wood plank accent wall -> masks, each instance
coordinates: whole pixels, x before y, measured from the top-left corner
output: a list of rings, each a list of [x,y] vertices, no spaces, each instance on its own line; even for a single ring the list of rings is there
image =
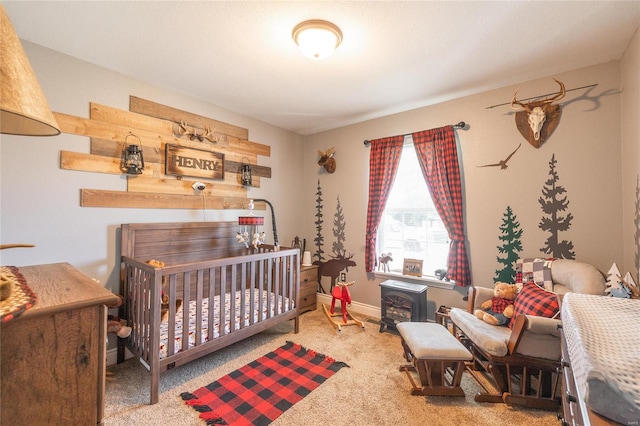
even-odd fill
[[[271,155],[270,146],[248,140],[248,130],[240,127],[136,97],[130,96],[130,112],[90,102],[90,119],[53,112],[62,132],[90,137],[90,153],[61,151],[60,165],[61,169],[121,175],[120,162],[121,154],[125,146],[138,143],[138,139],[129,135],[133,134],[139,138],[144,157],[145,169],[141,175],[127,175],[127,191],[117,191],[82,189],[80,205],[86,207],[198,209],[247,209],[247,188],[241,185],[241,164],[251,163],[253,187],[259,187],[262,178],[271,178],[271,168],[258,164],[258,157]],[[224,154],[224,180],[165,175],[165,144],[176,145]],[[185,136],[180,136],[178,130],[182,122],[202,135],[208,129],[216,142],[193,140]],[[197,181],[208,184],[205,190],[195,193],[191,185]],[[265,203],[256,203],[256,209],[266,209]]]

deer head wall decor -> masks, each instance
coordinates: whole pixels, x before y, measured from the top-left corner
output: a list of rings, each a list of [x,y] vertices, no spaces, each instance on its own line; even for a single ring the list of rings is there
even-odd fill
[[[516,98],[519,88],[515,92],[511,102],[511,108],[518,111],[515,117],[516,124],[518,129],[525,139],[535,148],[539,148],[551,135],[557,126],[561,115],[560,105],[552,103],[563,98],[566,92],[564,84],[558,80],[554,79],[560,86],[560,91],[552,97],[541,100],[525,103],[517,101]],[[516,105],[524,109],[520,110]]]
[[[318,151],[320,158],[317,165],[323,166],[328,173],[334,173],[336,169],[336,162],[334,158],[335,151],[335,147],[333,147],[324,152]]]

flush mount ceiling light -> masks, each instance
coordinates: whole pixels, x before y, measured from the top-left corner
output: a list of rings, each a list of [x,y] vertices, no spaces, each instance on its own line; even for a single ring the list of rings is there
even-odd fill
[[[331,55],[336,48],[342,43],[342,32],[336,25],[330,22],[322,20],[308,20],[299,24],[293,29],[292,36],[297,45],[298,45],[304,56],[316,60],[324,59]]]

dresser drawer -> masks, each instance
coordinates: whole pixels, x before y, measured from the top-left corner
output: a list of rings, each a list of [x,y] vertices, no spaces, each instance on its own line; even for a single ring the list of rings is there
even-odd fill
[[[316,303],[317,282],[312,282],[307,285],[301,286],[300,291],[300,307],[302,311],[312,310],[316,310]]]
[[[317,294],[318,284],[317,277],[318,267],[314,265],[315,266],[302,266],[300,273],[300,312],[304,312],[316,309],[317,301]]]
[[[317,275],[318,269],[315,265],[311,267],[301,267],[300,278],[301,286],[308,282],[316,282],[317,284]]]
[[[563,336],[561,340],[562,360],[561,358],[562,388],[562,425],[573,426],[581,426],[584,424],[579,402],[577,398],[578,393],[572,370],[564,336]]]

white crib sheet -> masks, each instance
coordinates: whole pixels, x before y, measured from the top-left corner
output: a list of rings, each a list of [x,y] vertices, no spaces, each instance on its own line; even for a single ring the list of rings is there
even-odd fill
[[[288,298],[280,296],[276,299],[275,294],[262,290],[263,318],[286,312],[288,307],[293,305]],[[258,322],[259,317],[258,312],[260,293],[260,289],[254,289],[254,308],[250,307],[250,298],[251,290],[247,289],[245,293],[245,315],[243,327],[250,326],[250,313],[255,312],[253,322]],[[188,348],[194,347],[196,343],[197,321],[196,314],[197,302],[192,300],[189,304],[189,328],[188,335],[189,339]],[[184,311],[183,306],[178,309],[175,318],[175,330],[174,353],[182,352],[183,320]],[[208,331],[209,299],[205,297],[202,301],[201,334],[201,342],[209,341]],[[168,355],[169,321],[165,320],[161,323],[160,334],[160,360]],[[216,295],[214,301],[215,312],[214,316],[213,339],[219,337],[220,301],[220,296]],[[240,329],[241,324],[240,313],[242,291],[237,291],[235,297],[236,316],[235,321],[235,330]],[[225,334],[230,333],[230,296],[226,293],[225,300]],[[271,306],[270,312],[267,312],[267,306]],[[268,297],[272,298],[268,305]]]

